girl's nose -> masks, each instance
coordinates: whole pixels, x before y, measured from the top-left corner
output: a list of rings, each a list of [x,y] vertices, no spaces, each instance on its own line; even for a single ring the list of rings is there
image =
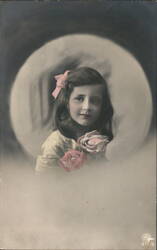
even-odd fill
[[[82,106],[82,109],[89,110],[90,108],[90,102],[88,98],[85,98]]]

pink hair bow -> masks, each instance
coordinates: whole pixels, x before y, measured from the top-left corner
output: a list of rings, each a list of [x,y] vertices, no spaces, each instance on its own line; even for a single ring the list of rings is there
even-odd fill
[[[67,78],[68,72],[71,72],[67,70],[67,71],[64,72],[64,74],[60,74],[55,76],[54,78],[57,80],[56,84],[56,88],[55,89],[52,93],[52,96],[54,96],[54,98],[58,98],[57,97],[62,88],[65,88],[65,82]]]

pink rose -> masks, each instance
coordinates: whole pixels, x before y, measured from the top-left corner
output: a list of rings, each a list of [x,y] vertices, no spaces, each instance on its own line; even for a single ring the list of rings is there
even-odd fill
[[[67,171],[70,172],[71,170],[78,169],[83,166],[83,165],[87,158],[85,153],[83,152],[82,152],[75,150],[69,150],[69,151],[65,153],[63,157],[59,160],[59,166],[63,168]]]
[[[106,150],[106,146],[109,141],[108,137],[106,136],[101,135],[98,131],[94,130],[94,131],[87,133],[79,138],[78,139],[77,143],[78,143],[80,147],[88,152],[93,153],[104,152]]]

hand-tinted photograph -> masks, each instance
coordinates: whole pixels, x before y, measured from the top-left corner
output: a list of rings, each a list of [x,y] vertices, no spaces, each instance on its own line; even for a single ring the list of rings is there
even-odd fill
[[[142,250],[156,249],[155,243],[156,215],[156,90],[157,73],[156,69],[157,45],[157,3],[153,1],[112,1],[98,0],[94,1],[82,0],[75,1],[69,0],[61,1],[11,1],[0,1],[0,194],[1,198],[0,213],[0,249],[63,249]]]

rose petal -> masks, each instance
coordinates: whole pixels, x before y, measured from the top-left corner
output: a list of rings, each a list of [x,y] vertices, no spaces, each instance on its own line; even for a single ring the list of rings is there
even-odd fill
[[[98,131],[94,130],[95,131],[92,131],[88,133],[87,133],[83,136],[82,136],[78,139],[78,143],[82,148],[88,152],[93,153],[98,152],[102,152],[106,149],[106,145],[109,141],[107,137],[108,136],[101,135]]]
[[[101,140],[103,139],[97,138],[91,138],[91,140],[90,138],[88,142],[89,144],[90,145],[95,145],[103,141]]]
[[[60,159],[59,164],[59,166],[63,168],[67,171],[71,171],[75,169],[77,169],[83,166],[84,163],[86,159],[86,155],[84,153],[77,150],[71,150],[67,152],[66,152],[64,156]]]

